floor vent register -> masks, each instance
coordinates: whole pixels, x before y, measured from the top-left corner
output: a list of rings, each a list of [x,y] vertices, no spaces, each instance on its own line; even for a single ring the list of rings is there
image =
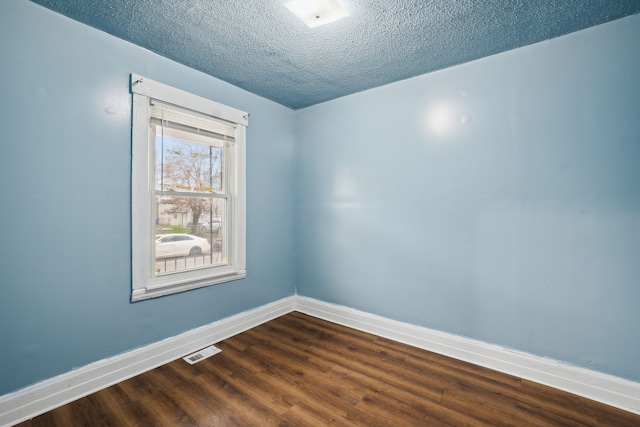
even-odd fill
[[[205,359],[222,351],[220,349],[212,345],[194,353],[184,357],[183,359],[187,362],[192,365]]]

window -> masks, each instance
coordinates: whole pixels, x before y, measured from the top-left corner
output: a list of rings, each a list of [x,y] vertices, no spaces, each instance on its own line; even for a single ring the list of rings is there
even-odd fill
[[[131,74],[131,89],[133,100],[132,141],[132,302],[242,278],[246,276],[245,259],[245,137],[249,114],[137,75]]]

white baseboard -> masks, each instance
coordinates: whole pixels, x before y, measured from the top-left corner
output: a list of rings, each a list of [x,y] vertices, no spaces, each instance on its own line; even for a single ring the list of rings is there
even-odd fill
[[[0,427],[11,426],[196,351],[295,310],[332,322],[516,376],[563,390],[640,415],[640,383],[565,364],[560,362],[409,324],[392,320],[346,307],[295,295],[221,320],[141,348],[90,364],[9,394],[0,397]]]
[[[635,382],[545,358],[426,328],[392,320],[343,306],[328,303],[306,297],[297,296],[295,300],[296,310],[319,318],[396,341],[485,367],[559,389],[640,415],[640,383]]]
[[[0,397],[0,426],[11,426],[31,418],[164,364],[254,327],[292,311],[295,304],[295,296],[291,296],[186,332],[150,345],[90,364],[9,394]]]

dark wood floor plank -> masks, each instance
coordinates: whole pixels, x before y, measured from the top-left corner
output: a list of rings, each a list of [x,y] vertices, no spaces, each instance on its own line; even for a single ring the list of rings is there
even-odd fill
[[[142,409],[142,407],[135,402],[129,399],[128,395],[125,394],[122,388],[117,385],[100,391],[99,398],[104,401],[103,410],[113,421],[113,425],[125,427],[135,427],[141,425],[140,420],[144,423],[146,422],[146,416]]]
[[[408,382],[397,373],[400,369],[394,369],[387,365],[384,360],[373,360],[370,358],[358,358],[357,353],[349,351],[341,353],[342,343],[332,343],[326,342],[319,346],[315,347],[309,350],[309,351],[318,356],[339,364],[351,370],[362,374],[380,383],[384,383],[392,387],[398,387],[408,392],[414,393],[435,401],[439,400],[444,390],[440,384],[436,384],[430,381],[422,375],[412,378],[412,381]]]
[[[171,403],[165,410],[170,409],[176,406],[180,408],[184,414],[173,410],[173,416],[180,419],[180,425],[212,425],[217,419],[212,415],[221,410],[223,406],[209,396],[206,389],[190,378],[180,374],[180,370],[175,368],[185,363],[173,362],[156,370],[157,375],[148,375],[147,382],[157,390],[163,394],[166,401]],[[151,399],[156,400],[155,395]]]
[[[215,410],[218,412],[225,413],[229,419],[233,420],[231,425],[273,425],[277,420],[274,419],[274,413],[259,402],[251,401],[244,388],[238,388],[233,385],[226,382],[219,372],[213,371],[198,376],[192,380],[206,388],[214,399],[222,405]]]
[[[495,426],[512,426],[516,425],[539,426],[543,426],[548,424],[539,422],[535,419],[519,412],[517,405],[517,400],[512,397],[506,396],[502,396],[497,393],[460,388],[447,390],[444,394],[440,404],[450,409],[455,412],[460,412],[471,414],[475,418]]]
[[[610,426],[615,427],[640,426],[640,416],[538,384],[298,313],[293,312],[216,344],[223,351],[192,366],[180,359],[100,391],[23,423],[23,427],[48,426],[128,426],[132,427],[155,426],[404,426]]]
[[[263,381],[264,376],[254,375],[248,375],[238,368],[233,374],[229,374],[229,370],[219,370],[218,374],[220,378],[232,387],[243,390],[246,397],[249,401],[254,402],[265,411],[269,413],[269,418],[275,420],[290,408],[292,404],[288,399],[273,398],[273,391],[272,384]]]
[[[546,412],[552,412],[568,419],[577,421],[589,426],[592,419],[595,425],[630,426],[640,427],[640,415],[633,414],[604,404],[586,399],[561,390],[555,389],[527,380],[522,380],[522,390],[525,394],[521,401],[540,409],[544,408]]]

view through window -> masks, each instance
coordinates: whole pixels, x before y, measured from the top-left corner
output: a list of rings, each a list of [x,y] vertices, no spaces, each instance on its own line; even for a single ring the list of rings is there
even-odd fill
[[[151,106],[150,132],[155,144],[155,233],[153,237],[155,249],[155,274],[161,274],[206,266],[226,264],[227,260],[225,241],[227,209],[224,174],[225,143],[233,142],[234,138],[214,131],[224,131],[224,125],[201,118],[191,117],[188,121],[192,126],[177,123],[181,115],[189,115],[164,106]]]

